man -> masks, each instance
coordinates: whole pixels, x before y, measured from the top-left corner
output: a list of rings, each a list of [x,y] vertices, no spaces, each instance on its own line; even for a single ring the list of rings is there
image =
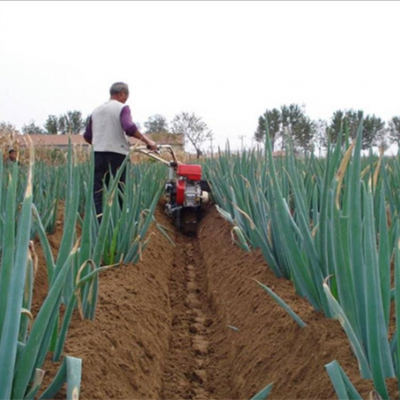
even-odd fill
[[[110,169],[114,176],[130,151],[130,145],[125,135],[136,137],[142,141],[152,150],[157,150],[156,143],[142,134],[132,120],[131,113],[129,106],[125,104],[129,96],[129,89],[127,84],[122,82],[117,82],[112,85],[110,89],[110,100],[96,108],[93,112],[87,125],[84,135],[85,141],[93,146],[94,152],[94,199],[97,215],[102,214],[102,197],[103,179],[108,185]],[[124,183],[126,172],[124,171],[121,177],[120,182]]]
[[[16,162],[17,160],[17,154],[15,150],[14,149],[10,149],[8,152],[8,160],[7,160],[9,164]]]

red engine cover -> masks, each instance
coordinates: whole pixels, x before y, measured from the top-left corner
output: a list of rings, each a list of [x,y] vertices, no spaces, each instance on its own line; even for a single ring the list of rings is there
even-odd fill
[[[187,179],[196,181],[201,180],[202,170],[202,169],[201,165],[181,164],[178,167],[177,172],[178,176],[186,177]]]
[[[177,181],[176,196],[176,203],[179,205],[183,205],[185,198],[185,193],[186,181],[184,180],[179,180]]]

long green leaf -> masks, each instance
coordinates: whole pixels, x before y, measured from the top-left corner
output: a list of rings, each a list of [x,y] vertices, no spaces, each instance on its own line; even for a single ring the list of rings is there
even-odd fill
[[[324,366],[325,367],[329,375],[337,395],[338,399],[343,400],[364,400],[361,396],[357,391],[354,386],[350,381],[345,373],[342,369],[336,360]]]
[[[0,345],[0,399],[8,399],[11,394],[14,375],[14,368],[16,361],[18,336],[20,324],[20,314],[22,306],[28,250],[31,221],[32,187],[33,149],[31,149],[31,159],[27,186],[19,220],[16,247],[17,250],[11,276],[10,285],[8,292],[8,299]],[[23,393],[19,398],[23,397]]]
[[[346,333],[349,339],[351,347],[357,358],[362,375],[364,379],[371,379],[371,373],[366,355],[362,346],[346,316],[339,304],[336,300],[332,295],[329,287],[325,279],[323,286],[325,292],[334,318],[338,319]]]
[[[277,294],[273,292],[270,288],[256,280],[256,281],[273,299],[288,313],[301,328],[304,328],[306,325],[306,323],[289,307],[287,303],[282,300]]]
[[[252,396],[251,400],[266,400],[271,392],[273,387],[273,383],[271,383],[264,388],[253,397]]]
[[[32,375],[35,368],[41,345],[49,329],[52,329],[51,322],[59,305],[60,296],[65,280],[70,269],[72,260],[76,253],[75,247],[68,257],[55,280],[40,310],[33,326],[28,340],[22,352],[18,366],[15,372],[12,397],[18,399],[23,398]]]

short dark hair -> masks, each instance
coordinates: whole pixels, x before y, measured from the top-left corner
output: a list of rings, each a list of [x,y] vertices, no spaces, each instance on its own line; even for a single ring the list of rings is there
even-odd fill
[[[127,84],[122,82],[117,82],[113,84],[110,89],[110,96],[124,92],[129,95],[129,89]]]
[[[8,152],[8,154],[10,154],[16,151],[14,149],[10,149]]]

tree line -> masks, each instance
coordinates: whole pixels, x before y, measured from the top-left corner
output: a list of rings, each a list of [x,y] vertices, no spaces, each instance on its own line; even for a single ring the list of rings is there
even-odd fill
[[[144,124],[145,129],[144,134],[182,134],[189,145],[192,145],[198,157],[203,153],[202,147],[205,141],[213,139],[213,134],[202,118],[193,113],[185,112],[181,112],[174,117],[170,123],[163,115],[157,114],[150,116]],[[84,119],[81,112],[74,110],[58,116],[54,115],[49,115],[44,123],[43,127],[38,126],[33,119],[29,124],[23,125],[21,129],[22,133],[27,135],[32,134],[55,135],[74,134],[82,134],[89,120],[89,116]],[[12,124],[4,121],[0,123],[0,132],[17,132]],[[141,131],[140,123],[136,123],[136,124]]]
[[[268,128],[270,137],[275,148],[279,147],[283,149],[290,137],[295,149],[305,151],[309,151],[326,147],[328,143],[336,143],[340,135],[344,138],[347,134],[350,138],[355,138],[359,124],[363,120],[363,140],[362,145],[364,149],[375,146],[386,149],[393,143],[400,144],[400,116],[395,116],[387,123],[375,115],[365,115],[362,110],[338,110],[334,112],[329,122],[322,120],[315,121],[306,115],[304,106],[296,104],[290,104],[289,106],[284,105],[279,108],[267,109],[264,114],[259,117],[257,128],[254,134],[255,141],[262,142],[265,138],[265,127],[268,120]]]
[[[297,104],[284,105],[279,108],[267,109],[264,114],[259,117],[257,128],[254,134],[255,141],[264,142],[266,124],[268,120],[268,129],[274,148],[284,148],[290,137],[296,151],[310,151],[327,147],[327,142],[336,143],[340,135],[355,138],[357,130],[361,120],[363,121],[363,149],[375,146],[386,149],[393,143],[400,144],[400,116],[394,116],[390,121],[386,122],[374,115],[365,115],[362,110],[338,110],[334,112],[329,122],[322,120],[313,120],[305,113],[305,107]],[[203,152],[203,146],[206,141],[212,142],[214,135],[202,118],[193,113],[182,112],[174,116],[170,123],[162,114],[151,115],[144,124],[144,134],[182,134],[189,145],[193,147],[199,157]],[[67,134],[79,134],[83,132],[88,121],[89,117],[83,118],[80,111],[74,110],[58,116],[49,114],[42,128],[32,120],[29,124],[22,125],[22,134],[46,134],[50,135]],[[0,131],[16,131],[10,123],[0,122]],[[140,124],[137,124],[141,131]]]
[[[49,115],[46,120],[45,124],[41,127],[32,120],[27,124],[24,124],[21,129],[22,134],[32,135],[33,134],[53,135],[64,134],[80,134],[84,130],[89,117],[84,120],[80,111],[73,110],[59,116],[53,115]],[[0,123],[0,132],[19,133],[13,124],[2,120]]]

